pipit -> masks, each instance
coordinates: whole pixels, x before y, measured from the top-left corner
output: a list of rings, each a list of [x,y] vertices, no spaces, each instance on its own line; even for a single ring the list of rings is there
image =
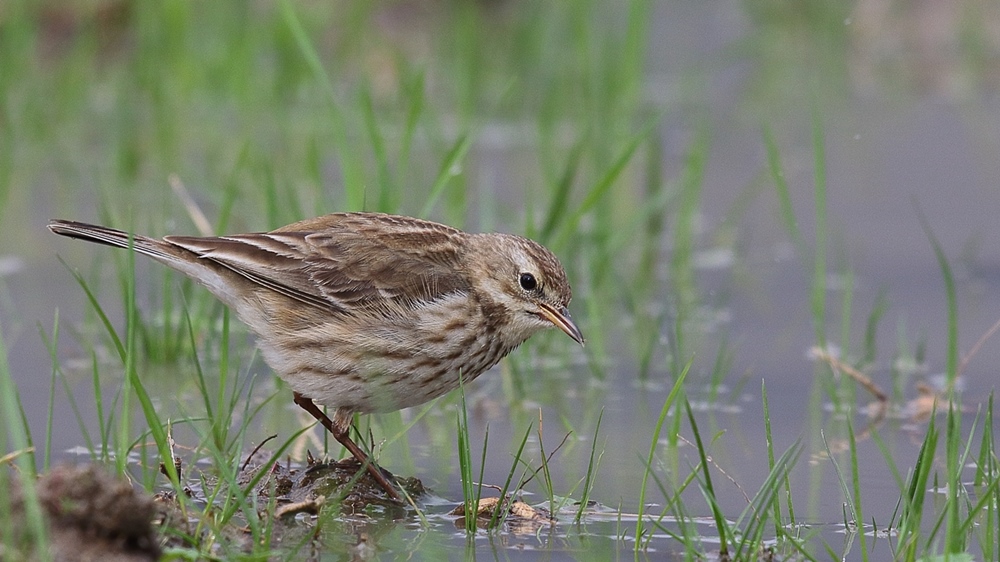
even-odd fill
[[[526,238],[500,233],[475,234],[416,218],[372,213],[336,213],[295,223],[269,232],[213,237],[167,236],[159,240],[106,227],[53,219],[47,227],[59,235],[136,250],[196,280],[235,312],[254,334],[265,361],[294,390],[294,402],[312,415],[363,464],[391,498],[400,499],[391,483],[349,436],[354,414],[393,411],[427,402],[475,379],[535,333],[554,326],[582,345],[584,338],[566,310],[572,295],[563,266],[548,249]],[[316,404],[332,408],[332,420]]]

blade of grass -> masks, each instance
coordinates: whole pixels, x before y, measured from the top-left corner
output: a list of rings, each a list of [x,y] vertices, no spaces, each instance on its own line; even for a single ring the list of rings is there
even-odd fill
[[[132,240],[130,236],[128,258],[130,274],[127,278],[127,304],[126,315],[127,321],[125,378],[126,388],[123,401],[123,413],[120,423],[120,438],[126,442],[130,431],[130,419],[128,405],[129,389],[135,392],[155,443],[163,466],[169,479],[175,490],[181,490],[180,483],[169,438],[149,395],[138,374],[136,344],[138,320],[138,310],[135,297],[134,253],[132,249]],[[119,464],[120,474],[124,474],[126,458],[116,459]],[[127,458],[128,450],[123,451]]]
[[[876,339],[878,326],[888,308],[887,290],[883,287],[878,293],[876,297],[871,311],[867,319],[864,340],[864,349],[862,360],[862,365],[871,365],[876,361],[877,355],[877,350]]]
[[[781,163],[778,146],[771,129],[765,125],[763,129],[763,134],[767,155],[769,171],[776,191],[780,213],[784,226],[797,250],[800,256],[807,256],[805,243],[797,221],[791,199],[790,192]]]
[[[964,486],[961,480],[961,472],[964,465],[963,459],[965,455],[960,454],[960,446],[962,441],[961,430],[961,417],[953,405],[949,405],[945,437],[947,490],[946,491],[946,513],[945,538],[946,552],[950,554],[960,554],[966,551],[966,535],[961,532],[961,525],[959,509],[961,505],[961,497],[964,491]]]
[[[550,240],[559,225],[559,221],[563,218],[569,205],[569,196],[578,172],[582,154],[585,146],[584,142],[587,138],[586,134],[575,143],[568,154],[564,170],[552,193],[550,203],[541,229],[537,234],[537,239],[543,244]],[[534,238],[535,233],[527,230],[526,235]]]
[[[701,468],[703,477],[701,489],[711,510],[719,540],[719,559],[729,559],[730,533],[729,525],[716,499],[716,495],[711,477],[709,457],[706,451],[692,410],[689,401],[685,398],[684,403],[687,416],[698,451],[699,464]]]
[[[501,505],[509,506],[509,502],[505,501],[518,465],[523,462],[522,459],[523,452],[533,427],[529,424],[514,456],[514,459],[507,477],[500,491]],[[506,515],[506,509],[496,509],[492,515],[488,528],[496,528],[502,521]],[[520,485],[515,488],[521,489]]]
[[[593,490],[593,486],[596,478],[597,468],[603,455],[603,451],[595,463],[595,454],[597,447],[597,438],[599,434],[604,411],[603,406],[597,420],[591,447],[587,471],[579,504],[579,508],[574,518],[574,522],[579,523],[581,520],[590,500],[590,495]]]
[[[392,212],[396,209],[395,194],[399,191],[393,183],[393,177],[390,170],[385,138],[380,129],[376,114],[370,85],[362,90],[362,110],[365,126],[375,159],[376,168],[375,181],[377,188],[376,210],[383,212]]]
[[[796,462],[802,449],[801,441],[797,441],[781,455],[770,469],[766,479],[757,492],[751,502],[736,521],[735,525],[736,529],[743,528],[737,536],[738,540],[736,548],[733,554],[733,559],[738,560],[751,559],[755,554],[764,550],[763,534],[767,519],[764,515],[769,505],[777,505],[779,492],[788,479],[789,473]],[[783,528],[779,528],[775,530],[778,537],[785,536]],[[749,521],[744,526],[744,521]]]
[[[106,418],[104,414],[103,395],[100,378],[100,370],[96,352],[95,350],[91,350],[91,365],[92,381],[95,399],[95,407],[98,418],[101,448],[99,459],[103,462],[109,462],[112,443],[111,435],[113,426],[114,406],[117,402],[120,394],[120,389],[112,401],[112,406]]]
[[[130,234],[127,251],[126,262],[127,266],[123,276],[125,291],[125,314],[126,328],[124,354],[122,358],[125,374],[122,386],[121,401],[121,415],[118,421],[116,440],[115,461],[116,475],[121,476],[126,475],[128,459],[131,449],[129,444],[131,431],[131,411],[130,404],[132,393],[132,384],[138,378],[135,365],[136,357],[136,342],[138,335],[138,312],[135,299],[134,239]],[[173,465],[171,461],[167,464]]]
[[[293,433],[271,456],[269,460],[245,483],[239,481],[235,472],[227,470],[220,471],[230,489],[236,497],[236,501],[229,508],[222,511],[218,522],[223,525],[232,519],[238,509],[243,509],[247,512],[254,512],[254,504],[249,501],[250,493],[255,490],[259,483],[270,472],[264,468],[272,466],[298,438],[299,436],[312,429],[315,424],[301,428]],[[229,466],[223,464],[219,466]]]
[[[465,529],[468,534],[474,534],[476,529],[478,508],[481,496],[482,485],[481,480],[474,480],[472,472],[471,451],[467,411],[464,388],[464,384],[460,384],[461,399],[461,405],[458,417],[458,450],[465,511]],[[459,376],[460,383],[463,377]]]
[[[851,504],[854,509],[854,518],[859,530],[860,550],[862,554],[862,559],[868,561],[867,534],[863,528],[866,519],[864,515],[862,501],[862,492],[860,482],[860,475],[858,458],[856,437],[852,423],[848,420],[847,426],[849,451],[851,466],[851,484],[852,500]]]
[[[406,97],[409,101],[407,108],[406,119],[400,146],[399,160],[397,166],[397,185],[405,185],[410,177],[410,161],[412,154],[412,145],[419,121],[425,110],[425,72],[420,69],[407,85],[406,90]]]
[[[953,274],[945,254],[931,228],[928,219],[915,199],[913,203],[921,226],[931,244],[943,278],[947,302],[947,340],[946,373],[948,380],[948,388],[949,396],[954,390],[954,385],[958,370],[958,332],[957,299]]]
[[[68,265],[60,256],[58,258],[60,262],[71,274],[84,292],[91,307],[97,315],[106,332],[109,336],[122,362],[125,363],[126,353],[125,345],[122,342],[106,314],[100,304],[96,296],[91,290],[88,284],[79,272]]]
[[[826,179],[826,167],[823,123],[819,109],[814,103],[812,112],[814,164],[814,214],[815,228],[814,261],[811,296],[810,300],[817,345],[825,349],[827,345],[826,330],[827,234]]]
[[[665,400],[654,428],[648,455],[645,462],[646,466],[641,480],[638,505],[635,540],[635,551],[637,554],[645,534],[644,525],[644,513],[646,502],[647,489],[648,481],[654,466],[653,460],[659,444],[659,438],[668,414],[682,388],[683,383],[693,362],[693,357],[680,373],[674,383],[673,387]]]
[[[899,526],[898,537],[899,550],[901,559],[912,560],[917,557],[917,551],[924,511],[924,503],[929,477],[932,471],[939,433],[935,424],[935,414],[932,412],[926,434],[917,456],[917,460],[909,479],[909,485],[903,496],[903,510]]]
[[[337,96],[333,86],[333,82],[326,70],[320,57],[297,15],[293,3],[288,0],[281,0],[281,10],[286,24],[293,35],[300,51],[318,84],[326,96],[330,112],[331,128],[337,151],[341,156],[339,161],[343,171],[343,183],[347,210],[363,210],[365,205],[365,175],[359,160],[348,156],[350,146],[345,119],[337,102]]]
[[[32,441],[18,390],[10,370],[5,343],[2,335],[4,326],[0,321],[0,402],[5,430],[14,450],[25,452],[16,456],[13,461],[18,467],[17,475],[20,480],[20,487],[23,500],[24,517],[35,546],[34,551],[44,558],[44,553],[48,552],[48,533],[42,511],[35,488],[36,472]]]
[[[539,407],[537,432],[538,440],[538,445],[541,458],[541,469],[543,485],[543,490],[547,497],[550,512],[555,512],[555,504],[553,483],[548,461],[548,457],[545,451],[543,435],[544,423],[541,410]]]
[[[459,137],[445,156],[425,203],[418,216],[423,217],[429,216],[450,181],[461,173],[461,164],[471,146],[471,138],[467,132]]]
[[[765,437],[768,454],[768,464],[770,472],[774,472],[777,468],[777,464],[774,458],[774,447],[771,426],[769,403],[767,396],[765,382],[762,380],[761,388],[764,420],[765,426]],[[795,514],[792,500],[790,479],[786,475],[782,483],[785,492],[789,517],[788,525],[793,526],[796,524]],[[784,526],[781,519],[781,508],[779,498],[775,495],[772,506],[774,515],[775,533],[780,536]]]
[[[72,390],[59,362],[58,355],[58,336],[59,316],[57,308],[55,313],[53,333],[51,339],[39,324],[39,333],[48,351],[53,368],[54,376],[58,377],[82,435],[85,445],[93,459],[97,453],[90,433],[87,429],[83,417]],[[98,405],[98,417],[102,416]],[[50,400],[50,411],[53,407]],[[47,460],[45,466],[49,466]],[[49,447],[47,446],[47,455]]]
[[[38,326],[38,330],[50,352],[51,365],[50,378],[50,385],[47,410],[45,438],[45,443],[42,466],[42,471],[47,471],[51,465],[51,450],[54,414],[55,410],[55,396],[56,380],[59,375],[59,369],[54,350],[57,345],[59,330],[58,332],[59,321],[58,308],[55,313],[53,328],[53,343],[51,346],[40,324]],[[78,410],[75,406],[75,402],[71,399],[72,409],[78,414]]]
[[[662,118],[662,114],[650,120],[637,134],[632,137],[612,163],[605,173],[588,189],[583,200],[577,208],[570,213],[563,223],[561,231],[554,244],[557,248],[565,246],[569,239],[579,234],[579,225],[584,216],[600,203],[604,196],[608,193],[632,158],[638,148],[656,128]]]

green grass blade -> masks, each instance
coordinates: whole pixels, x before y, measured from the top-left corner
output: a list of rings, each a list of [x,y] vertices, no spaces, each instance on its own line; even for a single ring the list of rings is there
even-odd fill
[[[720,559],[729,559],[730,531],[728,523],[717,501],[710,470],[709,456],[706,451],[689,402],[686,398],[684,402],[686,413],[698,451],[699,465],[702,471],[702,489],[711,510],[719,540]]]
[[[35,545],[34,551],[43,558],[50,558],[44,554],[48,552],[48,532],[35,488],[36,472],[35,463],[36,461],[29,429],[18,390],[11,373],[7,356],[7,349],[2,335],[4,326],[0,322],[0,402],[6,434],[15,451],[21,451],[14,459],[20,484],[25,519]]]
[[[954,385],[958,367],[958,319],[956,291],[954,277],[946,256],[931,228],[928,219],[914,199],[914,203],[920,224],[932,246],[936,258],[944,281],[947,303],[947,341],[946,372],[949,394],[954,391]]]
[[[597,447],[597,439],[599,434],[604,412],[604,408],[602,408],[598,417],[591,446],[587,471],[579,504],[579,508],[574,518],[575,522],[579,523],[583,516],[587,507],[596,477],[597,468],[599,464],[600,458],[599,456],[595,465],[595,454]],[[603,457],[603,450],[601,454]]]
[[[560,225],[560,220],[562,220],[569,205],[569,198],[579,169],[581,157],[585,146],[586,136],[572,146],[567,158],[563,172],[555,186],[547,212],[541,229],[537,236],[539,242],[546,243],[551,238]],[[527,236],[532,236],[535,234],[528,231]]]
[[[693,362],[691,358],[677,377],[671,390],[665,400],[654,428],[648,455],[645,461],[646,466],[641,480],[639,497],[635,539],[635,552],[638,553],[645,534],[644,519],[648,481],[653,469],[655,453],[659,445],[659,438],[668,414],[675,401],[682,390],[684,381]]]
[[[827,244],[826,170],[825,148],[822,119],[818,108],[814,104],[812,113],[813,121],[814,181],[814,211],[815,233],[814,263],[811,295],[810,299],[817,344],[824,349],[827,345],[826,330]]]
[[[522,455],[528,439],[531,433],[532,427],[529,425],[514,456],[514,460],[512,464],[509,472],[500,492],[500,499],[506,499],[517,468],[518,464],[522,462]],[[496,509],[492,516],[488,528],[493,529],[501,522],[504,514],[501,509]]]
[[[302,55],[327,98],[331,121],[331,127],[337,151],[341,157],[339,161],[343,171],[343,184],[346,197],[346,210],[363,210],[365,206],[365,174],[359,159],[350,156],[351,148],[344,116],[338,104],[338,96],[333,86],[333,82],[313,44],[299,19],[292,2],[283,0],[281,4],[282,15]]]
[[[798,225],[791,199],[790,192],[781,162],[780,155],[776,140],[772,131],[769,127],[765,126],[763,130],[764,143],[767,151],[768,169],[776,191],[780,214],[785,228],[797,249],[800,256],[807,255],[804,239]]]
[[[88,284],[79,272],[71,267],[59,256],[59,261],[64,265],[84,292],[90,305],[98,317],[106,332],[111,339],[118,354],[120,359],[124,363],[126,359],[126,350],[124,345],[103,309],[94,293],[90,289]]]
[[[451,180],[461,174],[461,164],[471,146],[471,137],[467,134],[461,134],[444,158],[426,201],[418,216],[428,217]]]
[[[583,200],[577,208],[570,213],[563,223],[560,234],[554,245],[558,247],[564,247],[570,238],[578,234],[579,225],[584,216],[598,205],[618,179],[625,168],[631,161],[637,149],[656,129],[662,117],[661,115],[649,121],[637,134],[632,137],[602,176],[588,189]]]

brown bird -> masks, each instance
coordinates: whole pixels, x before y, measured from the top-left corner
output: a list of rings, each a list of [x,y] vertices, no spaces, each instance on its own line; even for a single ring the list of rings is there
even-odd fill
[[[198,281],[235,312],[256,336],[265,361],[294,391],[294,402],[320,421],[367,469],[393,499],[400,498],[388,480],[349,436],[353,414],[392,411],[428,402],[476,378],[536,332],[555,326],[582,345],[584,338],[566,310],[572,295],[563,266],[548,249],[526,238],[507,234],[471,234],[440,224],[410,217],[371,213],[337,213],[294,223],[270,232],[214,237],[167,236],[159,240],[106,227],[55,219],[47,227],[56,234],[136,250]],[[332,421],[315,403],[334,409]]]

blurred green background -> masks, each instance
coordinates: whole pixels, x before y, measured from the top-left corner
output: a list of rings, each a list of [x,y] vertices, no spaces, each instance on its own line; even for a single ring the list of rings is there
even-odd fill
[[[760,382],[767,384],[778,450],[804,438],[810,455],[824,450],[820,430],[839,436],[844,405],[867,400],[849,385],[805,358],[813,344],[835,348],[903,402],[914,395],[913,382],[943,372],[948,361],[948,306],[940,266],[918,218],[921,209],[956,274],[959,350],[968,351],[1000,314],[1000,3],[987,0],[746,1],[704,2],[656,0],[549,2],[525,0],[293,1],[8,1],[0,7],[0,323],[29,426],[38,434],[55,419],[48,446],[57,453],[79,444],[96,413],[81,397],[82,425],[57,391],[48,412],[53,355],[68,373],[70,393],[91,394],[90,358],[108,364],[108,342],[59,255],[91,282],[116,326],[122,325],[124,253],[62,241],[44,230],[45,220],[56,217],[98,222],[154,235],[198,232],[197,208],[215,233],[264,230],[327,212],[362,209],[415,215],[474,230],[502,230],[532,237],[554,249],[568,269],[576,297],[571,308],[589,341],[582,351],[555,336],[537,338],[476,385],[473,435],[492,430],[490,478],[502,481],[518,439],[544,409],[553,448],[565,428],[582,441],[559,456],[564,483],[581,477],[602,407],[606,455],[595,500],[632,509],[638,499],[637,478],[665,392],[690,359],[693,367],[685,386],[713,432],[731,432],[714,453],[734,478],[753,490],[768,471],[761,447]],[[192,385],[184,310],[199,326],[198,353],[209,363],[218,359],[220,308],[202,291],[139,262],[143,371],[168,412],[179,385]],[[455,491],[453,400],[385,451],[386,459],[447,491]],[[843,498],[828,469],[804,467],[796,482],[815,522],[840,520]],[[985,345],[964,372],[965,398],[975,406],[993,389],[1000,346]],[[899,492],[879,449],[869,442],[866,477],[882,522]],[[280,389],[244,339],[234,338],[234,373]],[[905,468],[916,452],[905,419],[894,422],[886,438]],[[280,397],[260,431],[289,433],[294,425]],[[675,440],[661,458],[664,480],[678,479]],[[45,347],[58,308],[63,332],[56,352]],[[411,419],[407,414],[375,421],[383,434]],[[121,378],[119,365],[101,374],[112,388]],[[746,507],[742,496],[724,499],[733,514]]]

